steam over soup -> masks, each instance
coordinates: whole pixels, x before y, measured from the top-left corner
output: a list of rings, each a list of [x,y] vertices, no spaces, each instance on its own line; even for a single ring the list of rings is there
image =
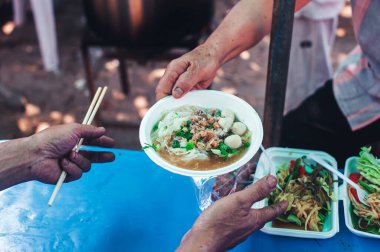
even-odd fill
[[[166,111],[153,128],[151,133],[152,145],[148,145],[143,148],[151,147],[158,152],[160,156],[168,162],[178,167],[194,170],[211,170],[226,166],[238,160],[246,151],[250,145],[250,139],[251,135],[245,124],[239,121],[233,112],[227,109],[223,110],[212,108],[205,108],[194,106],[183,106],[178,108]]]

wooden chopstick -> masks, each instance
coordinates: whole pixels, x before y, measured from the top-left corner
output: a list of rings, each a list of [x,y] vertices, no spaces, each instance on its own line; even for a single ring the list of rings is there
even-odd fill
[[[83,124],[85,124],[90,125],[92,122],[98,110],[103,99],[108,88],[107,86],[103,88],[99,87],[94,97],[93,98],[88,110],[82,123]],[[57,194],[66,178],[67,174],[65,171],[62,171],[52,194],[47,205],[52,206]],[[83,142],[83,138],[81,138],[73,149],[73,151],[78,152]]]
[[[98,101],[93,109],[90,113],[88,113],[89,115],[87,119],[87,122],[84,121],[83,124],[85,124],[90,125],[92,122],[103,99],[108,88],[109,87],[104,87],[100,94]],[[73,151],[78,152],[79,152],[80,146],[81,146],[83,142],[83,138],[81,138],[75,148],[77,148]]]

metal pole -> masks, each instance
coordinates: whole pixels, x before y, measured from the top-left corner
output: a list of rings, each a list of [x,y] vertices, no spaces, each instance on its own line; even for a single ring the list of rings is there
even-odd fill
[[[293,26],[295,4],[295,0],[274,0],[272,21],[271,36],[268,67],[264,113],[264,146],[269,147],[278,145],[280,141],[284,106],[290,51]]]

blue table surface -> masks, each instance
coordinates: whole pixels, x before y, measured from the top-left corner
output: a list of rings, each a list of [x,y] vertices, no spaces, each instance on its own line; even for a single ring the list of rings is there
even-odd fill
[[[197,204],[194,185],[190,178],[170,173],[156,166],[143,152],[113,149],[117,159],[113,163],[93,165],[92,170],[77,181],[68,184],[64,184],[56,199],[54,206],[49,208],[47,203],[54,186],[35,182],[28,182],[0,192],[0,251],[174,251],[181,239],[200,213]],[[340,232],[332,238],[324,240],[292,238],[268,235],[258,231],[232,251],[378,251],[379,240],[357,237],[345,227],[342,207],[340,203]]]

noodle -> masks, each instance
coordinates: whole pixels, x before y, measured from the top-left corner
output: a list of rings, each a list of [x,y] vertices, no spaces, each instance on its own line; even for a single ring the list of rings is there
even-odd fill
[[[310,213],[305,222],[305,230],[308,230],[308,223],[314,213],[316,213],[322,208],[316,207],[314,207],[312,211]],[[310,229],[317,229],[319,228],[315,228],[318,224],[317,225],[318,221],[318,218],[314,218],[316,219],[312,219],[311,223],[313,223],[312,227]]]
[[[368,193],[366,202],[368,206],[361,203],[358,197],[356,189],[348,185],[348,196],[352,204],[353,219],[352,220],[355,228],[359,230],[375,234],[380,235],[380,166],[377,159],[370,152],[371,148],[362,147],[357,160],[357,167],[360,173],[353,173],[349,175],[350,179],[356,183]]]
[[[358,202],[356,196],[352,194],[354,189],[355,193],[357,191],[349,185],[348,195],[353,205],[353,213],[359,217],[357,228],[364,231],[368,231],[376,234],[380,234],[380,192],[373,193],[368,195],[367,199],[367,203],[369,207],[365,205]],[[364,221],[365,225],[360,227],[359,223],[363,223]],[[375,229],[369,229],[369,227],[373,227]],[[376,231],[377,228],[377,233]]]
[[[330,173],[324,170],[322,170],[320,166],[313,167],[305,163],[305,157],[290,161],[288,166],[284,164],[277,172],[277,176],[278,182],[282,190],[276,188],[269,198],[269,203],[272,204],[282,201],[287,200],[289,204],[287,211],[277,219],[284,222],[291,222],[303,227],[306,230],[321,231],[327,215],[330,211],[330,201],[333,196],[332,191],[332,177]],[[309,166],[312,170],[310,173],[306,172],[305,166]]]
[[[151,132],[152,144],[148,144],[143,148],[152,148],[164,159],[170,163],[178,167],[195,170],[210,170],[219,168],[233,163],[241,157],[250,146],[250,132],[245,124],[239,121],[234,112],[227,109],[222,110],[211,108],[205,108],[194,106],[181,106],[164,112],[161,119],[155,124]]]

